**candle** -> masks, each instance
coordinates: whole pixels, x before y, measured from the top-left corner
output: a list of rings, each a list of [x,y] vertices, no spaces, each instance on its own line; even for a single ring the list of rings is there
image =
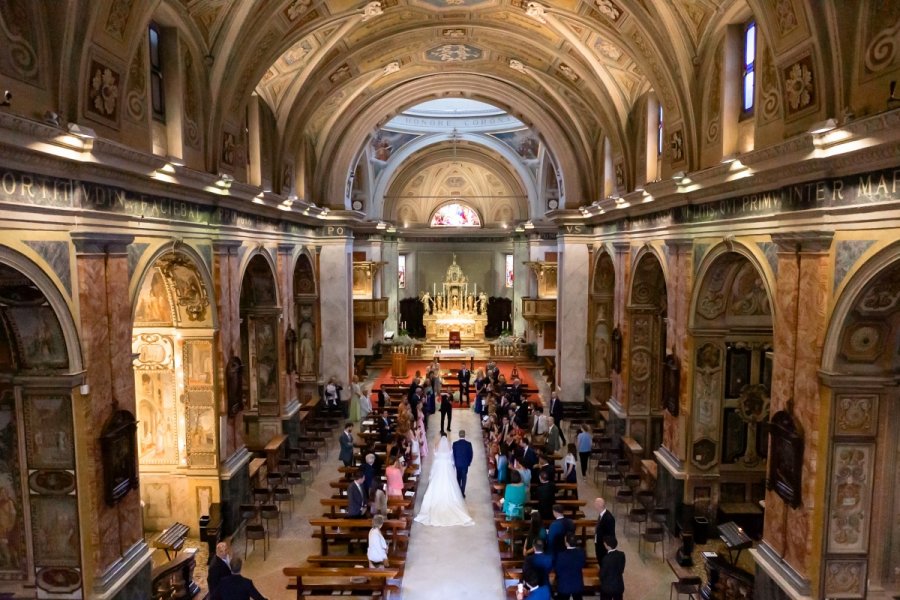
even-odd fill
[[[431,295],[435,296],[436,294],[436,283],[433,283],[433,294]]]
[[[474,285],[474,295],[477,296],[477,281]]]

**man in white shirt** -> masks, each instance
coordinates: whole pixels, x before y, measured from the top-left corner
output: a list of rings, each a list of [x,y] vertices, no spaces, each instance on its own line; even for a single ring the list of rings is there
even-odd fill
[[[536,408],[537,414],[534,420],[534,425],[532,431],[534,435],[544,436],[548,433],[550,426],[549,420],[551,418],[544,413],[543,408]]]
[[[384,521],[384,516],[380,515],[373,516],[373,523],[368,536],[368,545],[367,556],[370,568],[381,568],[387,565],[387,543],[381,531]]]

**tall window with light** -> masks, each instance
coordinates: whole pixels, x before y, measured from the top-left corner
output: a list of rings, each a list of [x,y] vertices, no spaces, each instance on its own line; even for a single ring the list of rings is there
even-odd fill
[[[401,253],[398,257],[398,284],[399,288],[404,289],[406,288],[406,255]]]
[[[752,114],[754,109],[755,93],[755,66],[757,45],[756,44],[756,25],[755,21],[751,21],[745,26],[743,42],[742,96],[742,115],[746,116]]]
[[[513,254],[505,254],[505,288],[512,288],[514,283],[514,269]]]
[[[658,105],[657,138],[657,156],[662,156],[663,152],[663,140],[664,118],[664,113],[661,101]]]
[[[150,23],[148,30],[150,75],[150,88],[152,112],[154,118],[160,121],[165,121],[165,103],[163,81],[161,53],[161,40],[160,27],[155,23]]]

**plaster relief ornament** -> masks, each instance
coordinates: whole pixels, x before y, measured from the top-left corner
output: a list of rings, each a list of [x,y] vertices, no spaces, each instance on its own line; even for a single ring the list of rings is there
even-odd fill
[[[311,5],[311,0],[294,0],[288,8],[286,13],[290,21],[294,21],[305,13]]]
[[[372,18],[379,16],[383,13],[383,9],[382,5],[380,1],[376,1],[370,2],[363,8],[363,16],[362,21],[365,22]]]
[[[596,5],[599,12],[611,20],[617,20],[621,14],[621,11],[609,0],[596,0]]]
[[[386,65],[383,69],[383,75],[389,75],[398,72],[400,69],[400,64],[397,60]]]
[[[509,67],[514,70],[522,73],[527,75],[525,65],[520,61],[516,59],[511,59],[509,62]]]
[[[796,63],[790,69],[788,77],[785,83],[787,98],[791,108],[796,111],[809,105],[811,101],[812,78],[812,74],[806,66],[800,63]]]
[[[109,68],[99,69],[98,67],[91,81],[91,90],[90,94],[93,106],[97,113],[107,116],[111,116],[115,114],[118,95],[118,85],[116,77]]]
[[[526,15],[536,20],[541,23],[546,23],[545,15],[546,11],[545,7],[541,4],[537,2],[528,2],[526,9]]]
[[[563,63],[559,65],[559,69],[563,76],[571,82],[576,84],[579,79],[578,75],[575,72],[571,67]]]

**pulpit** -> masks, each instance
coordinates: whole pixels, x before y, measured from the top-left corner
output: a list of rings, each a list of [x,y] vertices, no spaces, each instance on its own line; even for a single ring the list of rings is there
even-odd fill
[[[461,349],[461,336],[460,331],[448,331],[449,339],[449,349]]]
[[[392,377],[396,379],[407,378],[407,357],[405,354],[398,352],[394,352],[392,355]]]

